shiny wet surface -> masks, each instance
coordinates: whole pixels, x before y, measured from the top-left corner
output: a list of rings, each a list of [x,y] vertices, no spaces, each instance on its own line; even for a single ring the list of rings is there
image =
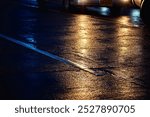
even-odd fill
[[[36,4],[31,2],[22,0],[22,2],[7,2],[5,7],[1,7],[0,30],[0,34],[8,36],[30,45],[36,48],[55,55],[80,65],[82,68],[69,64],[62,61],[61,62],[34,51],[13,43],[1,37],[0,42],[0,92],[1,90],[0,98],[3,99],[92,99],[150,99],[149,94],[150,96],[150,64],[149,60],[150,56],[149,52],[150,50],[149,43],[150,31],[143,24],[139,16],[139,9],[122,10],[121,14],[117,16],[113,16],[108,8],[97,8],[99,11],[92,11],[89,7],[85,13],[76,13],[63,11],[58,1],[50,5],[48,11],[39,11]],[[93,73],[84,70],[84,68],[92,70]]]

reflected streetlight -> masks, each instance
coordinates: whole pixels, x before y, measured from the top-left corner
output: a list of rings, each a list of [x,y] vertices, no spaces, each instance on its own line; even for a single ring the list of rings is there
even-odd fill
[[[116,68],[116,75],[124,79],[123,83],[118,84],[119,89],[122,91],[120,92],[123,97],[128,98],[131,96],[133,98],[140,96],[144,95],[143,94],[141,91],[141,93],[138,91],[143,89],[140,87],[137,88],[133,87],[132,82],[135,82],[136,84],[136,75],[140,73],[141,68],[139,64],[142,62],[142,49],[141,40],[137,35],[137,34],[141,35],[141,33],[139,29],[139,33],[135,33],[134,29],[123,26],[118,25],[116,36],[116,40],[117,46],[116,45],[117,59],[119,66],[120,64],[119,68]],[[123,17],[118,18],[117,22],[123,22],[124,24],[128,24],[128,17],[123,16]]]

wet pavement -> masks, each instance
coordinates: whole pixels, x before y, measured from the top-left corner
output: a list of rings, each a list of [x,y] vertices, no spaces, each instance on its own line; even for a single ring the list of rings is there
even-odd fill
[[[139,9],[123,9],[119,16],[113,16],[109,8],[87,8],[87,11],[83,13],[75,12],[69,12],[62,10],[61,3],[59,0],[52,1],[49,5],[49,10],[43,11],[38,10],[35,0],[33,2],[25,0],[20,0],[19,2],[17,1],[3,3],[0,8],[0,67],[0,99],[77,99],[87,99],[91,100],[98,99],[150,99],[150,60],[150,45],[150,31],[142,22],[139,16]]]

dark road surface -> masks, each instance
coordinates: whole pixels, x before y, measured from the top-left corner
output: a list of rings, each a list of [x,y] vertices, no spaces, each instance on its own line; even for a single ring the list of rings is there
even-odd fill
[[[11,2],[7,2],[0,5],[0,99],[87,99],[91,100],[98,99],[150,99],[150,31],[143,24],[139,16],[139,10],[137,9],[122,10],[121,14],[117,16],[112,16],[111,11],[107,8],[88,8],[85,13],[63,11],[59,0],[53,1],[49,4],[49,10],[45,11],[39,11],[35,1],[31,2],[31,1],[20,0],[20,2],[16,1]]]

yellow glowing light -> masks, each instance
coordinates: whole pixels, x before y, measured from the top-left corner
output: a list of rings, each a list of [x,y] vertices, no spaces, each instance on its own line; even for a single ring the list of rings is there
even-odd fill
[[[125,16],[123,16],[121,17],[116,21],[122,24],[127,25],[129,24],[130,18]]]
[[[88,1],[86,0],[78,0],[78,3],[86,3]]]
[[[123,3],[129,3],[130,0],[122,0]]]
[[[78,48],[82,54],[87,54],[87,49],[85,48],[88,48],[90,44],[90,39],[91,31],[88,29],[91,27],[90,23],[87,22],[90,22],[87,16],[82,15],[76,19],[78,23],[77,27],[78,31],[77,32],[78,38],[78,42],[79,48]]]

